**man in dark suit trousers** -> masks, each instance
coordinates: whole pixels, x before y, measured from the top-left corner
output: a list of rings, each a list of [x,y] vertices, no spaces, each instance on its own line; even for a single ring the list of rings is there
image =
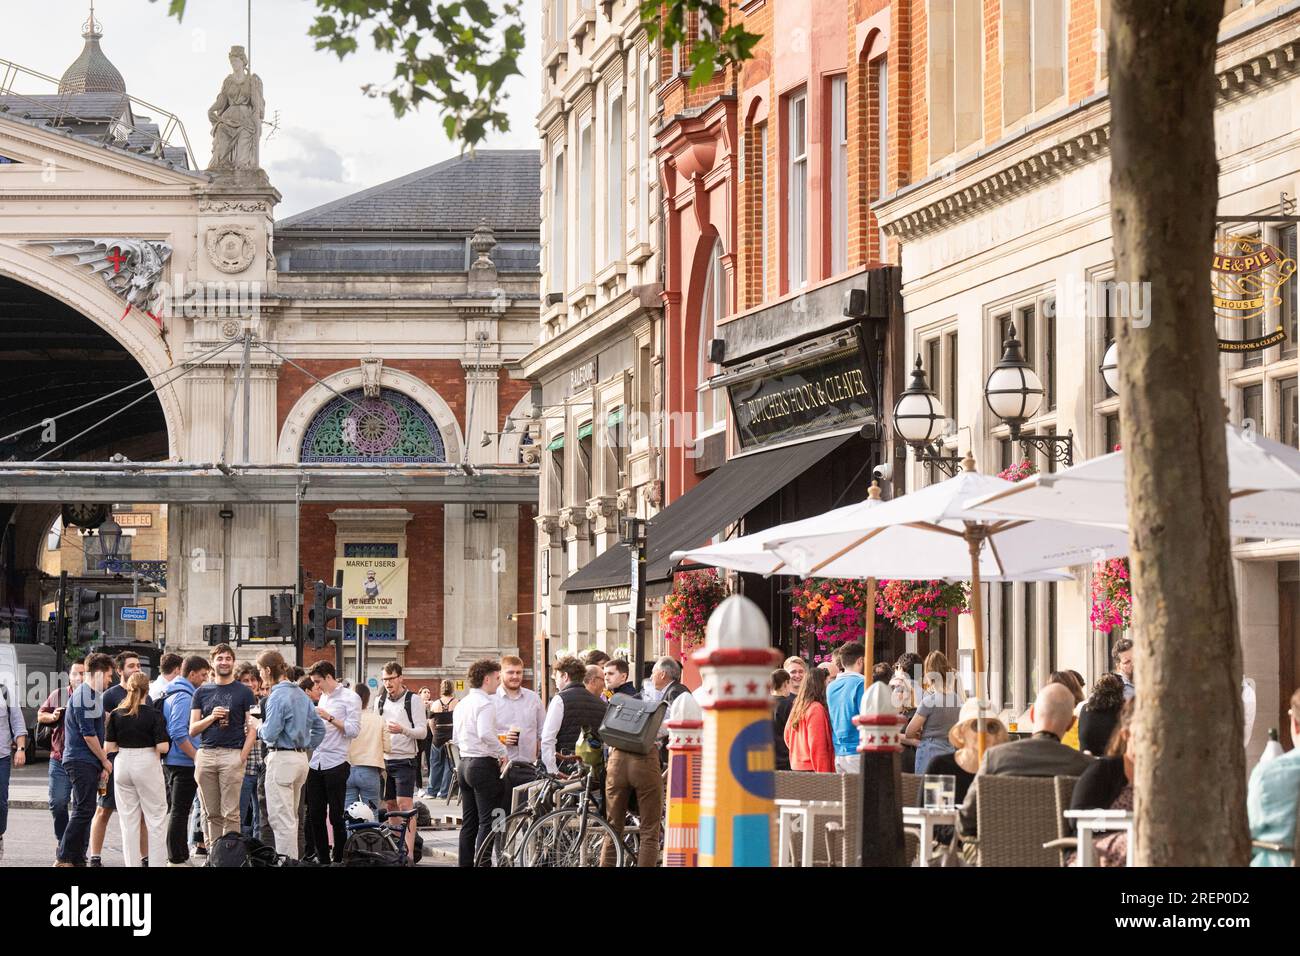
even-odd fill
[[[975,836],[977,826],[976,810],[980,780],[983,776],[992,774],[1030,777],[1079,776],[1094,759],[1062,744],[1061,737],[1068,732],[1075,720],[1073,709],[1075,704],[1072,694],[1061,684],[1048,684],[1040,690],[1029,714],[1035,731],[1031,737],[1011,742],[989,749],[960,809],[960,832],[966,836]]]

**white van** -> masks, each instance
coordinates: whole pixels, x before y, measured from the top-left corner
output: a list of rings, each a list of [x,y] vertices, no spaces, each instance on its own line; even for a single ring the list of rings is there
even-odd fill
[[[35,755],[36,715],[42,701],[56,687],[59,676],[55,669],[56,653],[52,646],[37,644],[18,644],[0,643],[0,681],[3,685],[3,693],[0,697],[0,704],[7,694],[11,706],[16,700],[21,708],[27,729],[27,750],[29,762]]]

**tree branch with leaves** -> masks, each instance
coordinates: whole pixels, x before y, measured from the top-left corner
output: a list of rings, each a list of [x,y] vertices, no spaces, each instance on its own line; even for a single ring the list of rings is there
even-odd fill
[[[455,0],[441,4],[430,0],[313,0],[320,13],[308,31],[318,50],[334,52],[341,60],[356,52],[367,37],[375,49],[394,58],[393,76],[389,81],[369,83],[362,88],[367,96],[386,98],[397,118],[427,103],[440,113],[446,135],[466,148],[473,148],[492,134],[510,130],[505,84],[511,76],[522,76],[519,66],[527,30],[521,0]],[[709,80],[717,70],[749,59],[760,35],[748,31],[732,15],[732,3],[713,0],[645,0],[639,7],[641,21],[651,41],[659,40],[666,49],[689,41],[690,84],[695,87]],[[690,13],[713,28],[693,38],[689,38]],[[170,15],[183,19],[187,0],[168,0]]]

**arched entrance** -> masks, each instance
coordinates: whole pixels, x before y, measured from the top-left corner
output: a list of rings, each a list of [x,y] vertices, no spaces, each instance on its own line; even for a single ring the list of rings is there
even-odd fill
[[[49,292],[0,271],[0,462],[37,462],[107,461],[118,455],[133,461],[167,460],[174,444],[163,404],[138,356],[151,352],[123,342],[101,322],[92,319]],[[43,595],[40,561],[44,541],[63,504],[80,504],[62,500],[57,484],[51,486],[49,500],[19,504],[6,500],[0,487],[0,614],[8,622],[11,640],[34,638],[48,595]],[[95,561],[69,563],[73,577],[83,575]]]

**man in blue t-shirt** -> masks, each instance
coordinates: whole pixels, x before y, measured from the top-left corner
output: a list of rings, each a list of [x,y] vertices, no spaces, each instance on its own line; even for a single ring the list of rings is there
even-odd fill
[[[865,648],[860,642],[849,642],[840,647],[839,654],[842,673],[826,688],[827,706],[831,720],[836,770],[842,773],[857,773],[860,769],[860,756],[857,750],[860,738],[857,727],[853,723],[853,719],[859,712],[864,691]]]
[[[239,832],[239,802],[246,763],[255,738],[254,725],[245,718],[256,703],[256,697],[247,686],[235,679],[235,653],[228,644],[219,644],[212,650],[213,679],[196,690],[192,698],[189,729],[190,736],[200,737],[200,747],[194,761],[196,783],[206,822],[207,845],[212,848],[225,832]]]
[[[56,866],[65,867],[84,866],[99,787],[106,785],[112,766],[104,750],[105,720],[103,693],[114,667],[112,659],[106,654],[92,654],[85,660],[85,676],[83,682],[70,696],[64,719],[64,735],[63,762],[71,787],[72,805],[67,825],[58,848]]]

